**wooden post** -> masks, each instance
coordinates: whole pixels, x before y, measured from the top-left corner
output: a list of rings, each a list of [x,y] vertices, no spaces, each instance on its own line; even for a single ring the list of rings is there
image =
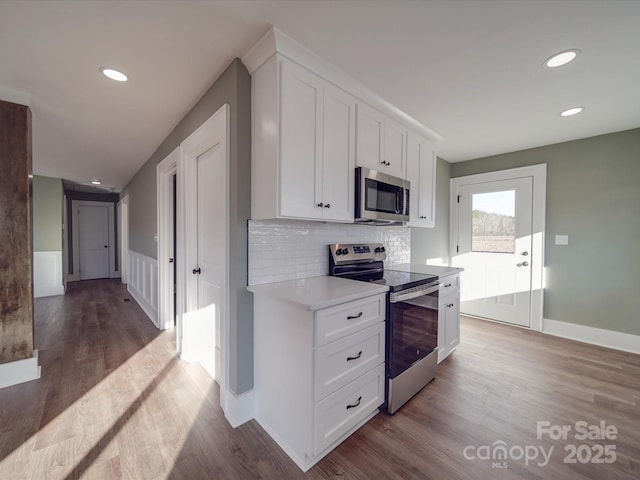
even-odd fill
[[[0,364],[31,358],[34,354],[33,315],[32,219],[32,190],[31,112],[27,106],[0,101]]]

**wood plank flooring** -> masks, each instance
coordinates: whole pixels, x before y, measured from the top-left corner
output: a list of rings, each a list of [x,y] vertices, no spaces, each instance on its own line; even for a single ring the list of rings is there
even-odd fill
[[[175,355],[175,331],[159,332],[133,300],[126,302],[127,290],[117,282],[104,280],[72,283],[66,296],[36,299],[35,337],[42,369],[42,379],[0,390],[0,480],[9,479],[330,479],[640,479],[640,356],[574,342],[513,327],[467,318],[462,320],[462,342],[455,353],[441,364],[436,379],[393,416],[380,413],[306,473],[302,473],[254,420],[232,430],[220,409],[218,388],[201,367],[181,361]],[[615,440],[576,440],[575,424],[581,420],[591,425],[615,425],[618,433]],[[537,421],[572,426],[567,439],[537,438]],[[612,463],[579,463],[594,458],[605,445],[614,445],[616,458]],[[576,463],[564,463],[567,445],[576,445]],[[500,446],[506,447],[507,459],[484,459]],[[541,446],[546,453],[553,447],[548,464],[542,464]],[[527,450],[532,457],[535,450],[539,457],[529,460],[519,456]]]

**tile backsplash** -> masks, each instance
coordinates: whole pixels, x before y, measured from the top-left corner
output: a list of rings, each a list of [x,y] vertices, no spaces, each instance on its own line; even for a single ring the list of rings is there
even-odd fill
[[[270,283],[280,281],[328,275],[328,245],[334,243],[382,243],[387,251],[386,265],[410,262],[410,228],[401,226],[379,226],[314,222],[287,220],[251,221],[248,226],[248,260],[249,266],[248,279],[250,285]]]

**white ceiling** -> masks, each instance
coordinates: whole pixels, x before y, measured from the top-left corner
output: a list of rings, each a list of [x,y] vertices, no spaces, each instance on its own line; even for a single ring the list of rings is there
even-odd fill
[[[439,156],[453,162],[640,127],[640,1],[413,1],[395,0],[337,1],[325,0],[271,1],[6,1],[0,1],[0,96],[11,98],[12,90],[30,94],[33,117],[34,173],[86,183],[96,177],[120,190],[235,57],[241,57],[273,25],[341,68],[374,91],[444,137],[437,147]],[[548,56],[571,47],[583,52],[572,64],[553,70],[540,66]],[[109,65],[128,73],[130,81],[122,85],[103,78],[97,69]],[[578,105],[586,107],[582,115],[560,118],[559,111]]]

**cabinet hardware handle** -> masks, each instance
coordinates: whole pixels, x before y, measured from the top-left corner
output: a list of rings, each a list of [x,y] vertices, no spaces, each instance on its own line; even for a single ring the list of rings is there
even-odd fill
[[[449,284],[445,284],[444,287],[447,288],[451,287],[452,285],[450,282]]]
[[[169,263],[173,263],[174,261],[174,259],[173,258],[169,258]]]
[[[324,208],[329,208],[332,206],[328,203],[324,205]]]
[[[354,404],[347,405],[346,408],[347,410],[359,406],[361,402],[362,396],[359,396],[359,397],[356,403]]]
[[[318,203],[317,206],[318,207],[322,208],[323,206],[324,208],[324,204],[322,203]]]
[[[359,312],[357,315],[349,316],[347,316],[347,320],[355,319],[360,318],[363,314],[363,312]]]
[[[359,359],[361,356],[363,352],[364,351],[359,351],[359,352],[356,356],[352,357],[347,357],[346,361],[350,361]]]
[[[520,254],[523,256],[528,256],[528,252],[526,251],[524,251]]]
[[[201,274],[201,268],[199,267],[196,269],[195,267],[192,271],[192,272],[194,275],[197,274]]]

